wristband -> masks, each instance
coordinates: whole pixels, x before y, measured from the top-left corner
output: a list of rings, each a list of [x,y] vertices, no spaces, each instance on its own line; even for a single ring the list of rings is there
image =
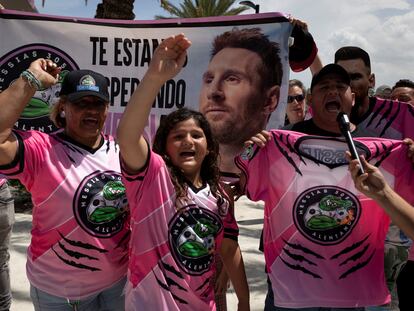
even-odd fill
[[[31,71],[27,69],[28,70],[23,71],[20,76],[21,77],[26,81],[28,82],[29,86],[35,88],[36,90],[37,91],[41,89],[42,89],[42,85],[41,81],[38,80]]]

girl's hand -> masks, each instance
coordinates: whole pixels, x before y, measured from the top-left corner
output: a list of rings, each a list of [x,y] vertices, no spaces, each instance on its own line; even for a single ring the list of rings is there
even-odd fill
[[[182,34],[177,35],[168,37],[159,45],[155,51],[147,72],[146,75],[161,81],[165,81],[174,77],[181,69],[185,62],[187,54],[187,50],[191,45],[191,41]]]
[[[251,137],[251,138],[244,142],[244,147],[247,147],[253,144],[255,144],[259,147],[261,148],[265,147],[268,142],[270,141],[271,137],[271,133],[265,130],[262,130],[262,131]]]

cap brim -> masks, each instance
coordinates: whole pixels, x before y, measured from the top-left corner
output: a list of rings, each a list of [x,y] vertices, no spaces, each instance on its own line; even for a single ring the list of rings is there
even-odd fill
[[[72,93],[67,95],[67,99],[72,102],[75,102],[86,96],[91,96],[96,97],[105,101],[105,102],[109,102],[109,97],[99,93],[92,91],[79,91],[81,92]]]

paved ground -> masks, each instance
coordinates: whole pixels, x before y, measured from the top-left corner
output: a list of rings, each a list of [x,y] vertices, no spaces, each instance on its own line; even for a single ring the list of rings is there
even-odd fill
[[[264,261],[263,254],[258,251],[258,243],[263,222],[263,210],[260,204],[251,202],[242,197],[236,205],[236,217],[238,220],[240,231],[239,241],[243,254],[249,283],[251,300],[251,310],[263,310],[266,288],[266,279],[264,271]],[[13,297],[12,311],[32,311],[33,309],[29,295],[29,284],[27,280],[25,272],[26,250],[30,237],[31,222],[32,218],[30,214],[17,213],[12,237],[11,256],[10,264],[12,284]],[[231,289],[228,294],[228,311],[237,310],[237,297]]]

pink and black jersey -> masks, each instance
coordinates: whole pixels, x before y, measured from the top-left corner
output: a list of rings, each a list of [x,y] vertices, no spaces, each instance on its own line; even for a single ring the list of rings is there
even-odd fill
[[[214,256],[219,250],[223,236],[228,238],[237,239],[238,233],[238,228],[232,212],[229,208],[228,201],[220,197],[213,196],[208,185],[198,190],[188,186],[188,200],[176,200],[176,195],[167,166],[161,157],[154,152],[150,152],[147,164],[141,172],[133,176],[123,170],[124,180],[131,209],[131,234],[130,256],[126,294],[126,310],[215,310],[214,291],[210,281],[214,276]]]
[[[130,234],[128,226],[129,210],[123,185],[121,179],[118,147],[111,137],[102,137],[102,144],[97,150],[91,150],[72,141],[62,133],[46,134],[35,131],[15,131],[19,147],[16,159],[9,165],[0,168],[2,173],[11,178],[19,179],[32,195],[33,206],[33,225],[31,242],[28,249],[27,274],[30,281],[34,286],[50,294],[75,300],[90,296],[109,287],[126,275],[128,256],[128,245]]]
[[[316,307],[337,307],[348,308],[383,304],[388,302],[390,298],[384,279],[384,242],[389,223],[389,217],[375,202],[357,191],[348,170],[348,164],[345,158],[345,151],[349,149],[342,138],[311,136],[295,132],[283,131],[272,131],[272,140],[262,149],[255,147],[248,148],[236,161],[246,178],[246,193],[251,200],[265,200],[264,223],[264,249],[267,269],[272,286],[275,304],[281,307],[293,308]],[[388,182],[405,198],[412,204],[414,200],[412,189],[414,174],[406,155],[406,147],[399,141],[388,140],[377,138],[356,138],[355,142],[359,153],[363,154],[373,164],[380,167]]]
[[[399,139],[409,138],[414,139],[414,108],[407,103],[382,99],[375,97],[370,97],[369,108],[367,112],[362,116],[358,118],[353,117],[353,122],[361,128],[370,133],[370,136],[401,140]]]
[[[371,136],[400,140],[406,138],[414,139],[414,108],[407,103],[389,100],[386,100],[375,97],[370,97],[369,108],[367,112],[361,117],[354,120],[358,125],[359,128],[361,128]],[[396,226],[391,224],[386,238],[386,242],[395,245],[409,247],[413,242]],[[414,258],[414,249],[411,252],[411,257]]]

